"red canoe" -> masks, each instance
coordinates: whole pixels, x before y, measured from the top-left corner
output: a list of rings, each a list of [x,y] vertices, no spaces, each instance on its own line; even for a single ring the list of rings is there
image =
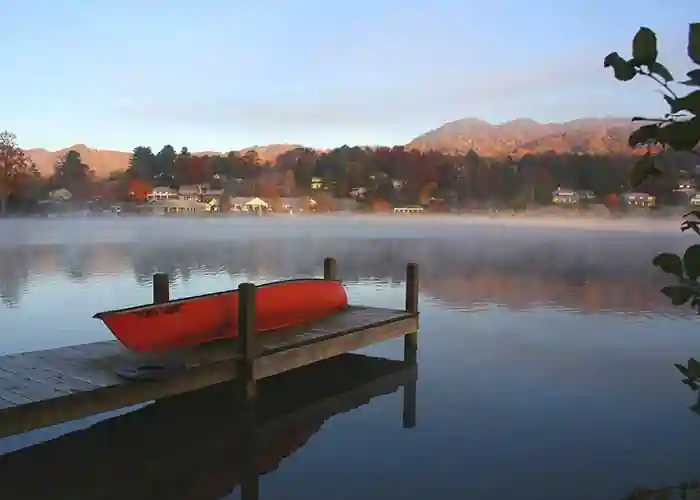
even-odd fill
[[[139,352],[153,352],[185,347],[215,340],[235,337],[237,333],[238,303],[238,290],[231,290],[170,301],[162,304],[151,304],[97,313],[94,317],[103,321],[111,331],[127,348]],[[341,282],[318,279],[297,279],[266,284],[257,287],[256,302],[256,333],[267,332],[308,322],[328,316],[346,307],[349,301]]]

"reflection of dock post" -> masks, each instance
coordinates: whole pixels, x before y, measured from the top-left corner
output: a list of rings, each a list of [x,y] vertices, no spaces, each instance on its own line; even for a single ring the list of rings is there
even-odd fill
[[[418,265],[415,263],[408,263],[406,270],[406,286],[405,309],[407,312],[418,314],[419,282]],[[403,424],[404,428],[413,428],[416,424],[416,389],[417,381],[414,377],[403,389]],[[417,365],[418,331],[414,331],[406,334],[404,337],[404,361],[414,366]],[[417,367],[416,368],[416,378],[417,376]]]
[[[241,416],[241,426],[240,431],[242,476],[241,487],[241,499],[246,500],[257,500],[259,496],[259,477],[257,465],[257,390],[254,369],[257,347],[255,342],[256,320],[256,286],[251,283],[243,283],[239,285],[238,310],[238,336],[240,344],[240,357],[237,361],[237,386],[239,390],[238,399]]]
[[[331,280],[329,281],[337,280],[337,263],[335,259],[331,257],[326,257],[324,260],[324,280]]]
[[[165,273],[155,273],[152,278],[153,288],[153,302],[156,304],[168,302],[170,300],[169,293],[170,289],[169,276]]]

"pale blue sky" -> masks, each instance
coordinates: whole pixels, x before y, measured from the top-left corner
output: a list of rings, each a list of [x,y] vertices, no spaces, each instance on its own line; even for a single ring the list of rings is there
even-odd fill
[[[686,70],[684,57],[688,21],[700,21],[700,0],[355,0],[351,1],[287,0],[0,0],[3,27],[0,33],[4,54],[0,78],[0,128],[14,130],[23,146],[55,149],[82,142],[92,147],[129,150],[138,144],[188,146],[193,150],[229,150],[257,144],[292,142],[321,147],[349,144],[396,144],[453,119],[475,117],[497,122],[524,116],[543,121],[559,121],[584,116],[627,116],[664,111],[663,102],[653,94],[654,86],[646,83],[620,84],[601,66],[604,55],[615,49],[628,56],[631,39],[639,25],[647,25],[659,33],[662,56],[672,71]]]

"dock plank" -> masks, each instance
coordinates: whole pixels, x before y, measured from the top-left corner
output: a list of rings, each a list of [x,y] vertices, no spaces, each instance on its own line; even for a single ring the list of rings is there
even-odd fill
[[[224,340],[161,355],[144,355],[131,352],[117,341],[106,341],[48,350],[22,353],[0,357],[0,437],[160,398],[198,389],[235,378],[235,363],[240,357],[237,340]],[[259,357],[255,360],[254,377],[263,378],[417,330],[419,315],[399,310],[356,306],[350,306],[337,314],[302,326],[259,335]],[[118,376],[119,371],[144,363],[179,362],[184,368],[160,381],[129,381]]]
[[[246,480],[246,466],[252,462],[258,467],[252,472],[257,476],[275,469],[283,459],[296,451],[334,415],[353,410],[381,395],[395,392],[399,387],[415,383],[415,368],[403,362],[349,354],[261,382],[256,423],[250,422],[231,396],[235,384],[225,384],[188,394],[172,397],[45,442],[0,456],[0,479],[3,500],[48,498],[57,500],[147,498],[165,498],[172,500],[223,498]],[[241,445],[242,432],[257,435],[255,447],[247,450]]]
[[[364,307],[353,307],[345,310],[320,322],[312,324],[308,327],[299,327],[292,329],[286,329],[279,332],[272,332],[261,336],[260,345],[263,354],[270,354],[274,352],[331,338],[361,329],[365,329],[369,326],[375,326],[380,323],[397,321],[416,316],[404,311]]]
[[[37,366],[30,357],[24,356],[15,356],[5,359],[0,367],[0,377],[4,371],[16,375],[22,378],[51,385],[60,390],[65,390],[70,392],[90,390],[93,390],[100,386],[93,383],[76,378],[69,373],[64,372],[46,365]]]
[[[48,382],[43,382],[30,379],[15,373],[0,369],[0,397],[16,403],[21,403],[22,399],[17,400],[16,395],[33,402],[37,402],[49,399],[63,397],[73,393],[65,389],[60,389]]]

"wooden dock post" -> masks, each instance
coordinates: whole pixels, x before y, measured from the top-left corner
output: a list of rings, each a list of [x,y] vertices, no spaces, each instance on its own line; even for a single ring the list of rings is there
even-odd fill
[[[406,270],[406,284],[405,311],[418,314],[419,282],[418,265],[415,263],[408,263]],[[403,412],[402,419],[404,428],[412,428],[416,426],[417,384],[417,379],[415,379],[403,387]],[[416,365],[417,361],[418,337],[418,330],[404,334],[404,362]]]
[[[337,280],[337,263],[335,259],[331,257],[326,257],[324,260],[324,280]]]
[[[155,273],[153,276],[153,301],[155,304],[168,302],[170,299],[170,287],[169,278],[168,274],[164,273]]]
[[[238,288],[238,335],[241,357],[237,362],[237,373],[238,401],[241,411],[241,450],[243,459],[242,470],[241,496],[243,500],[259,499],[259,475],[257,470],[257,450],[258,446],[257,425],[257,386],[254,370],[254,365],[258,352],[255,336],[256,328],[256,285],[249,283],[241,283]]]
[[[242,389],[243,403],[254,402],[256,395],[256,385],[254,373],[254,363],[257,353],[255,338],[256,324],[256,286],[251,283],[241,283],[238,288],[239,295],[238,300],[238,320],[237,327],[241,358],[237,361],[237,375],[239,383]]]
[[[406,312],[413,313],[418,313],[419,282],[418,267],[417,263],[408,263],[406,270],[406,284],[405,307]],[[410,362],[415,363],[417,359],[418,331],[407,333],[404,337],[404,360]]]

